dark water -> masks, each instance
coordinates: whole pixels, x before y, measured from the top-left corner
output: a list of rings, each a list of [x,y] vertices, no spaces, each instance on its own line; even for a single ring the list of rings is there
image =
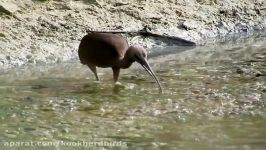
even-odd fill
[[[26,148],[37,149],[22,143],[31,141],[35,144],[40,141],[53,142],[72,142],[72,145],[67,145],[61,144],[49,146],[49,149],[174,149],[195,149],[210,150],[215,149],[222,150],[226,149],[261,150],[266,149],[266,110],[265,106],[266,100],[266,38],[262,36],[247,38],[241,38],[184,51],[171,47],[175,51],[170,54],[154,57],[149,60],[152,67],[161,81],[164,91],[163,95],[158,94],[157,86],[150,76],[137,64],[130,68],[121,72],[120,81],[124,87],[113,86],[111,69],[99,69],[100,83],[94,82],[94,75],[84,66],[80,65],[78,61],[52,66],[28,67],[0,71],[0,138],[1,144],[0,149],[21,149]],[[96,148],[86,145],[73,145],[79,142],[99,142]],[[43,143],[36,148],[43,149],[48,149]],[[118,142],[113,146],[108,146],[108,142]],[[105,147],[101,147],[100,142],[105,142]]]

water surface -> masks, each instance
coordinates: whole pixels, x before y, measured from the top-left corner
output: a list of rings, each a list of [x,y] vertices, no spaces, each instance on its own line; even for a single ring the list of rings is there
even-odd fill
[[[77,61],[62,64],[22,68],[6,70],[0,70],[0,133],[1,149],[9,149],[4,144],[5,142],[20,141],[68,141],[72,142],[87,141],[120,141],[125,142],[127,146],[104,147],[116,149],[200,149],[204,150],[225,149],[263,150],[266,146],[266,83],[266,39],[263,35],[249,38],[241,38],[233,40],[223,41],[219,43],[179,52],[178,48],[171,47],[174,51],[165,55],[150,55],[157,56],[149,59],[152,67],[162,83],[164,93],[160,95],[156,84],[148,74],[137,64],[128,70],[121,70],[120,81],[124,87],[113,86],[111,69],[99,69],[100,83],[95,82],[94,75]],[[59,146],[49,147],[49,149],[73,149],[73,146]],[[92,147],[80,146],[75,148],[84,149]],[[18,145],[12,149],[22,149]],[[46,149],[46,147],[37,147],[41,149]],[[103,147],[93,147],[96,149]]]

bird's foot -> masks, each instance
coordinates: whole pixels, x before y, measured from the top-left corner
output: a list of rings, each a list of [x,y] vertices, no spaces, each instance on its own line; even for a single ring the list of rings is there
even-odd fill
[[[115,87],[120,88],[125,88],[125,86],[121,84],[121,83],[117,81],[117,82],[114,83]]]
[[[121,84],[121,83],[117,81],[117,82],[114,83],[114,86],[113,91],[116,93],[120,93],[118,92],[122,89],[125,89],[125,86]]]

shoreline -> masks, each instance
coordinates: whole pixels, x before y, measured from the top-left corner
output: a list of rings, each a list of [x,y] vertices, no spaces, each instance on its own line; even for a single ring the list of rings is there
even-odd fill
[[[204,48],[216,50],[220,48],[222,45],[222,49],[226,49],[226,47],[234,47],[234,45],[238,45],[241,43],[245,43],[243,42],[248,41],[249,45],[253,40],[255,42],[266,36],[266,32],[262,33],[258,32],[251,32],[253,33],[249,33],[233,34],[221,37],[217,37],[213,38],[205,43],[204,45],[190,46],[183,46],[175,45],[161,46],[159,45],[156,47],[151,48],[150,52],[148,56],[149,61],[155,64],[157,63],[160,64],[160,62],[164,62],[167,57],[171,58],[173,60],[172,55],[178,55],[178,53],[182,53],[182,52],[186,53],[190,51],[197,51],[200,49],[204,50]],[[73,67],[72,63],[73,64],[79,64],[79,68],[85,66],[80,63],[80,62],[78,58],[74,58],[63,62],[52,63],[38,64],[30,64],[32,63],[22,65],[17,67],[0,67],[0,74],[5,74],[8,72],[14,70],[12,69],[17,69],[21,71],[30,69],[33,70],[40,68],[45,70],[50,68],[60,68],[60,66],[69,66]]]

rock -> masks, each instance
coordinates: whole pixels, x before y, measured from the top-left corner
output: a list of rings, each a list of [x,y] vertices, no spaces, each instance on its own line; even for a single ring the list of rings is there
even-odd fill
[[[8,15],[12,15],[19,10],[19,8],[16,4],[9,2],[0,2],[0,12],[1,12]]]
[[[197,22],[193,20],[187,20],[183,22],[181,26],[187,30],[190,30],[199,28],[199,26]]]
[[[127,5],[129,4],[126,2],[117,2],[113,5],[116,7]]]
[[[237,74],[243,74],[244,72],[245,71],[241,68],[237,68],[236,71]]]
[[[5,37],[5,34],[4,33],[0,33],[0,37]]]
[[[254,75],[257,77],[266,76],[266,72],[258,72]]]

